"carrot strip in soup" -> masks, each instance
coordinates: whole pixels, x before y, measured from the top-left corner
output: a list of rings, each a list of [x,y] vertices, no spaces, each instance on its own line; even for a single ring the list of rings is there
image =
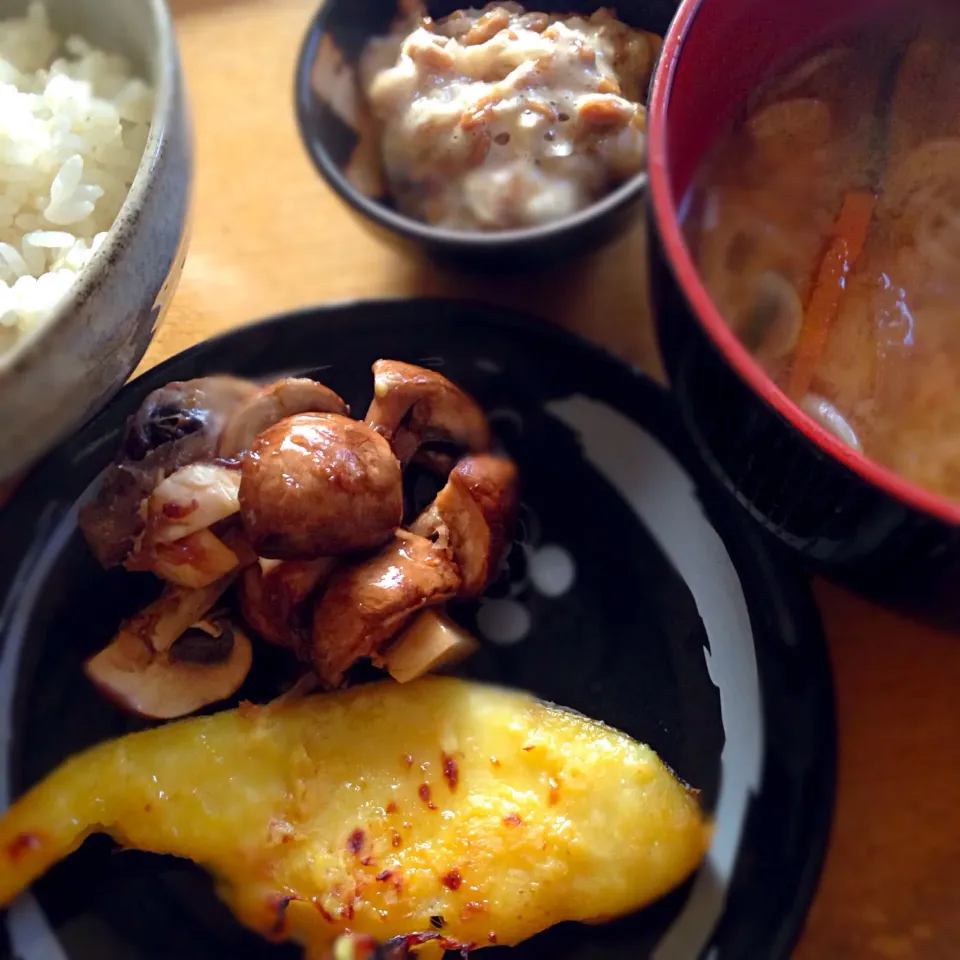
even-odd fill
[[[806,309],[788,384],[788,394],[797,402],[808,393],[817,368],[824,354],[831,327],[838,313],[847,278],[851,272],[865,245],[876,201],[876,195],[863,191],[854,191],[846,195],[835,224],[833,235],[817,273]]]

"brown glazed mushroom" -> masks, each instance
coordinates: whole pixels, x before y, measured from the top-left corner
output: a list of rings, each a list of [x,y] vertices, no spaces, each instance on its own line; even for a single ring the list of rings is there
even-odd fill
[[[240,582],[239,599],[242,616],[248,625],[264,640],[290,650],[301,658],[309,659],[310,611],[306,601],[331,575],[336,563],[335,558],[321,558],[313,561],[285,561],[254,565],[245,570]]]
[[[203,620],[233,580],[232,575],[200,591],[169,587],[159,599],[122,625],[112,643],[86,663],[85,671],[93,683],[110,699],[123,709],[146,718],[164,720],[183,716],[230,696],[241,686],[251,667],[252,649],[248,638],[223,619]]]
[[[494,455],[465,456],[452,470],[447,483],[430,506],[410,528],[414,533],[427,537],[436,537],[448,543],[462,576],[461,597],[478,597],[496,577],[503,557],[513,538],[518,506],[518,477],[516,465],[508,458]]]
[[[220,435],[228,415],[241,401],[255,393],[257,388],[253,383],[235,378],[218,376],[168,384],[148,395],[137,412],[128,421],[120,450],[113,464],[105,471],[94,500],[80,510],[79,525],[89,545],[103,566],[110,567],[123,563],[143,532],[145,519],[140,506],[162,480],[187,465],[215,458]]]
[[[366,415],[366,423],[389,440],[400,463],[405,467],[424,444],[438,443],[452,445],[473,453],[486,452],[491,445],[491,431],[485,414],[477,403],[445,377],[431,370],[394,360],[378,360],[373,366],[375,395]],[[437,464],[444,469],[450,469],[451,459],[442,456]]]
[[[460,575],[447,550],[429,540],[406,531],[397,531],[395,538],[377,555],[356,565],[337,570],[317,604],[314,615],[312,657],[315,670],[323,683],[332,687],[340,685],[347,669],[359,659],[376,655],[397,632],[402,629],[415,613],[425,607],[442,603],[455,596],[460,586]]]
[[[401,468],[387,441],[366,425],[335,413],[289,417],[262,433],[243,458],[239,497],[244,531],[261,557],[280,559],[313,559],[373,549],[387,542],[402,519],[403,503]]]
[[[308,413],[336,413],[345,416],[349,415],[349,407],[336,393],[317,381],[305,378],[286,378],[270,384],[242,403],[231,413],[221,434],[218,447],[219,457],[236,458],[249,449],[260,434],[287,417]]]

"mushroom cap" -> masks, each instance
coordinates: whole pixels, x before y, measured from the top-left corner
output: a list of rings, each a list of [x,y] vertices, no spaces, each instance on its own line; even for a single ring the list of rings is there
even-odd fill
[[[288,417],[261,434],[243,459],[239,498],[244,531],[261,557],[283,559],[314,559],[377,548],[388,540],[402,519],[403,503],[401,468],[387,441],[364,423],[336,414],[319,414]]]
[[[229,416],[220,437],[218,451],[219,457],[232,458],[238,457],[252,447],[257,437],[267,429],[287,417],[307,413],[335,413],[349,416],[349,407],[335,392],[321,383],[307,378],[285,378],[268,385],[239,404]]]
[[[225,375],[219,375],[184,381],[173,381],[152,392],[146,397],[138,410],[127,422],[120,455],[131,461],[143,460],[151,451],[173,444],[197,433],[202,434],[206,442],[208,456],[213,457],[222,430],[229,415],[236,406],[256,393],[257,387],[252,381]]]
[[[460,575],[448,551],[429,540],[406,531],[397,531],[395,538],[375,556],[359,564],[336,570],[314,611],[312,660],[320,680],[331,686],[339,686],[347,669],[358,659],[375,655],[420,609],[445,602],[455,596],[460,586]]]
[[[213,459],[226,418],[233,408],[257,390],[253,383],[235,378],[218,376],[168,384],[150,393],[127,423],[122,444],[114,462],[104,473],[95,498],[80,510],[79,525],[91,549],[104,567],[111,567],[123,563],[144,531],[145,518],[140,505],[165,478],[187,465]]]
[[[148,719],[167,720],[185,716],[229,697],[239,689],[249,672],[252,662],[252,646],[246,635],[222,620],[217,625],[222,632],[219,637],[197,628],[199,644],[187,633],[167,651],[152,650],[137,633],[123,630],[112,643],[86,663],[85,672],[102,693],[124,710]],[[210,642],[209,647],[201,640],[205,634]]]
[[[476,401],[445,377],[435,371],[394,360],[379,360],[373,364],[375,395],[366,415],[366,423],[389,439],[399,460],[406,466],[422,445],[428,443],[452,444],[472,452],[484,452],[490,448],[492,436],[487,417]]]

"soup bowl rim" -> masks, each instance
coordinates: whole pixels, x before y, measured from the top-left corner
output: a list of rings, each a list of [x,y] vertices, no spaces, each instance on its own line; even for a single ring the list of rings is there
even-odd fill
[[[700,274],[682,228],[681,204],[674,197],[668,118],[674,83],[682,59],[683,49],[699,12],[711,0],[683,0],[665,38],[660,59],[654,71],[648,105],[647,175],[649,211],[654,220],[664,254],[697,323],[737,375],[764,401],[811,442],[864,480],[908,506],[955,526],[960,526],[960,503],[913,482],[849,446],[817,422],[784,392],[743,345],[713,300]]]

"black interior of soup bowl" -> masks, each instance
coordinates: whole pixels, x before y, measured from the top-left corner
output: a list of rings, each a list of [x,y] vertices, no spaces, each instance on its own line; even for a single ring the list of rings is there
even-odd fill
[[[853,26],[903,9],[901,0],[836,4],[829,0],[789,5],[772,0],[685,0],[671,28],[652,86],[649,121],[649,160],[651,277],[662,353],[686,423],[702,454],[728,491],[767,529],[822,570],[884,600],[903,603],[951,623],[960,623],[960,603],[955,599],[960,573],[960,506],[901,478],[851,449],[804,413],[772,381],[725,322],[701,281],[682,229],[683,203],[699,166],[750,90],[779,66],[819,41],[843,34]]]
[[[786,960],[816,884],[832,812],[834,733],[829,668],[819,623],[807,586],[789,563],[699,486],[699,466],[666,393],[621,362],[561,332],[457,302],[405,301],[307,311],[231,333],[179,355],[133,383],[92,423],[44,464],[0,517],[0,731],[0,808],[73,752],[139,726],[98,695],[82,674],[82,664],[158,586],[148,576],[100,570],[75,526],[77,506],[115,451],[125,421],[151,388],[220,371],[262,379],[310,372],[341,394],[356,412],[365,410],[372,393],[371,362],[384,356],[434,366],[474,394],[488,411],[496,436],[519,465],[523,500],[518,534],[500,579],[480,602],[460,607],[456,615],[480,637],[484,649],[462,667],[472,677],[520,687],[609,723],[652,745],[679,776],[698,787],[717,824],[714,848],[697,878],[647,911],[600,927],[564,924],[507,953],[494,947],[482,955],[569,960],[698,960]],[[0,923],[0,960],[82,960],[297,956],[295,949],[270,945],[236,926],[201,870],[183,861],[117,850],[99,836],[50,872]],[[239,695],[262,703],[289,681],[292,663],[277,649],[258,642],[254,671]]]
[[[367,178],[348,177],[346,171],[361,144],[356,66],[369,39],[388,34],[401,9],[410,6],[397,0],[327,0],[317,13],[307,33],[298,59],[295,87],[296,112],[303,143],[316,168],[341,198],[383,239],[407,249],[418,249],[468,268],[511,270],[596,250],[628,226],[647,188],[645,174],[637,175],[585,209],[569,217],[537,227],[493,232],[470,232],[432,226],[401,214],[376,182],[367,187]],[[677,8],[677,0],[624,0],[614,3],[559,0],[542,3],[535,1],[523,4],[527,10],[551,13],[590,14],[603,6],[612,8],[622,23],[664,36]],[[472,5],[466,2],[430,0],[424,4],[429,14],[436,19]]]

